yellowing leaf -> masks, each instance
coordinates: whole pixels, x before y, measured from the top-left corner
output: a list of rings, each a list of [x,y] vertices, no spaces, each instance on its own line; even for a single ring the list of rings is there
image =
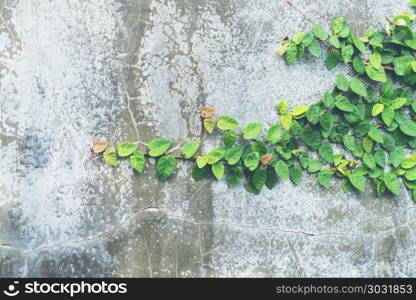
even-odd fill
[[[300,105],[301,106],[297,106],[293,109],[292,114],[292,116],[299,116],[307,112],[308,110],[308,106]]]
[[[372,116],[376,116],[382,112],[384,108],[384,105],[380,103],[378,103],[374,105],[372,109]]]
[[[206,155],[200,155],[202,156],[198,156],[196,160],[196,165],[197,163],[198,168],[202,168],[208,163]]]
[[[205,118],[204,121],[204,126],[205,130],[209,133],[212,133],[215,127],[215,120],[211,117],[207,118]]]
[[[278,50],[278,54],[279,56],[283,56],[285,53],[287,49],[287,45],[281,45],[280,47],[279,45],[277,52]]]
[[[289,131],[292,125],[292,120],[293,122],[292,115],[288,114],[283,114],[285,115],[281,115],[280,120],[283,127],[286,131]]]
[[[108,142],[106,141],[97,141],[93,143],[92,143],[90,147],[94,153],[100,153],[104,151],[108,146]]]

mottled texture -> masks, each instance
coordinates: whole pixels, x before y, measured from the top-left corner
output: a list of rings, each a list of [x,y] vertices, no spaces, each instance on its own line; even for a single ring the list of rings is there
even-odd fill
[[[131,276],[135,277],[296,276],[414,276],[416,267],[414,225],[415,207],[404,189],[401,197],[377,199],[372,189],[365,193],[343,193],[339,183],[326,190],[318,186],[315,178],[307,176],[299,187],[284,181],[275,189],[252,197],[241,186],[230,191],[224,182],[203,181],[196,184],[190,177],[190,166],[182,162],[173,178],[163,184],[156,179],[153,160],[142,175],[136,175],[126,161],[117,170],[103,164],[88,148],[93,140],[107,139],[113,144],[126,140],[147,142],[156,137],[171,137],[177,144],[190,139],[203,140],[204,151],[215,146],[220,137],[204,135],[198,114],[203,105],[215,107],[219,114],[232,115],[242,122],[259,121],[271,124],[277,119],[273,111],[277,99],[286,98],[291,106],[312,103],[333,86],[337,73],[350,71],[345,65],[328,72],[323,65],[323,60],[310,57],[289,67],[276,55],[277,44],[286,36],[312,27],[309,18],[327,27],[336,16],[345,16],[356,33],[362,33],[370,25],[376,28],[383,26],[385,16],[392,16],[406,8],[406,1],[385,0],[347,1],[330,0],[308,1],[292,0],[299,10],[282,0],[175,0],[102,0],[98,1],[60,0],[0,0],[0,276]],[[307,13],[307,20],[298,10]]]

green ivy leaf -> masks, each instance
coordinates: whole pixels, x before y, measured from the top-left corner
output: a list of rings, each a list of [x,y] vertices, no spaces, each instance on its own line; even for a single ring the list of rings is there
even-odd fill
[[[343,60],[345,64],[347,64],[352,61],[352,57],[354,53],[354,47],[353,49],[352,45],[348,44],[349,45],[343,46],[341,51]]]
[[[217,127],[221,130],[229,130],[238,127],[239,123],[233,118],[229,116],[221,116],[218,121],[217,123]]]
[[[148,151],[149,155],[153,157],[157,157],[162,155],[171,147],[172,143],[170,140],[166,139],[158,138],[160,139],[155,139],[148,144]]]
[[[370,153],[365,153],[362,158],[365,165],[370,169],[375,169],[376,167],[376,162],[372,154]]]
[[[296,36],[293,36],[292,41],[297,45],[299,45],[302,41],[305,34],[303,33],[305,32],[300,32],[298,33],[294,35]]]
[[[389,127],[392,123],[394,119],[395,113],[393,109],[389,107],[385,108],[384,108],[381,113],[382,119],[385,124],[385,125]]]
[[[385,152],[381,150],[378,150],[374,152],[374,157],[377,165],[378,165],[384,169],[386,165],[386,156]]]
[[[391,106],[390,107],[394,110],[396,110],[400,108],[405,104],[407,103],[407,99],[405,98],[398,98],[394,99],[391,103]]]
[[[343,75],[341,74],[337,76],[336,83],[338,89],[345,92],[349,90],[349,82],[347,78]]]
[[[312,104],[309,108],[306,113],[306,117],[308,121],[312,124],[316,124],[318,123],[320,112],[321,114],[321,109],[319,105],[317,104]]]
[[[232,188],[238,185],[241,181],[243,177],[243,172],[241,167],[233,167],[227,169],[226,179],[228,187],[231,188]]]
[[[130,142],[124,142],[117,145],[117,152],[120,157],[126,157],[132,154],[137,148],[137,144]]]
[[[415,165],[416,167],[416,158],[411,156],[409,157],[404,158],[402,162],[401,163],[401,167],[404,169],[409,169],[414,167]]]
[[[313,56],[318,57],[321,55],[321,49],[320,44],[315,38],[308,47],[309,52],[313,55]]]
[[[372,55],[371,53],[369,60],[372,67],[377,70],[381,67],[381,57],[380,53],[376,52],[375,51]]]
[[[259,192],[255,187],[253,183],[251,178],[249,177],[248,176],[244,184],[245,189],[250,193],[257,195],[259,194]]]
[[[372,125],[370,128],[369,135],[374,141],[382,144],[383,142],[383,137],[379,130],[375,127],[377,126]]]
[[[348,175],[348,177],[352,185],[357,189],[362,192],[365,191],[366,184],[365,177],[362,175],[352,173]]]
[[[328,35],[322,26],[318,24],[313,27],[313,32],[316,37],[323,41],[328,39]]]
[[[360,39],[355,36],[352,37],[352,38],[354,46],[362,53],[366,53],[367,50],[365,45]]]
[[[384,183],[380,181],[380,182],[377,183],[376,190],[378,198],[382,198],[380,197],[384,194],[386,187]]]
[[[355,71],[359,74],[364,74],[365,70],[365,66],[362,60],[359,56],[354,56],[353,61],[353,67]]]
[[[327,188],[331,185],[332,176],[334,173],[335,172],[330,169],[323,169],[325,170],[321,170],[317,175],[318,182],[324,187]]]
[[[414,137],[416,137],[416,124],[415,122],[408,119],[405,119],[400,125],[399,127],[402,132],[406,135]]]
[[[308,172],[311,173],[312,173],[316,172],[320,170],[324,164],[321,160],[309,160],[308,168]]]
[[[269,143],[273,145],[281,141],[283,133],[282,130],[281,126],[279,124],[275,124],[271,126],[268,131],[266,137]]]
[[[365,70],[367,74],[372,80],[380,82],[386,82],[386,77],[384,68],[374,69],[371,65],[367,65],[365,68]]]
[[[229,165],[233,165],[237,164],[240,160],[243,154],[243,147],[238,146],[234,146],[229,149],[228,150],[225,156],[225,159]]]
[[[325,61],[325,65],[328,70],[331,70],[335,68],[339,62],[341,56],[340,51],[336,50],[331,50],[327,52],[327,55]]]
[[[143,152],[137,151],[132,154],[129,159],[130,159],[130,163],[133,168],[139,173],[142,173],[145,167],[146,160]]]
[[[330,163],[332,163],[334,159],[334,155],[332,147],[327,141],[323,142],[319,148],[319,153],[322,158],[326,161]]]
[[[354,129],[356,137],[362,137],[367,134],[370,130],[372,125],[367,121],[363,121],[356,125]]]
[[[345,21],[343,17],[340,17],[336,19],[331,23],[331,28],[334,34],[339,33],[340,33],[344,25]]]
[[[213,117],[208,117],[210,118],[205,118],[204,121],[204,126],[205,130],[209,133],[212,133],[214,129],[216,124],[215,125],[215,121]]]
[[[216,163],[220,160],[225,156],[227,152],[226,148],[222,147],[218,147],[213,149],[206,155],[207,163],[211,165]]]
[[[397,75],[402,76],[409,74],[411,71],[412,73],[411,64],[415,59],[414,57],[409,55],[405,55],[394,59],[394,63],[393,61],[394,66],[394,70]]]
[[[224,132],[223,141],[226,148],[229,148],[233,146],[237,140],[237,133],[235,131],[231,130]]]
[[[340,48],[340,42],[338,38],[339,37],[334,36],[336,35],[331,35],[333,36],[330,36],[328,41],[329,41],[330,44],[334,47],[338,49]]]
[[[366,87],[365,86],[363,82],[357,78],[353,77],[351,80],[350,85],[351,90],[355,93],[361,96],[366,97],[368,96]]]
[[[244,164],[248,169],[250,171],[254,171],[258,166],[260,157],[258,152],[251,152],[244,157]]]
[[[285,53],[284,54],[285,61],[290,65],[293,64],[297,56],[297,47],[295,43],[290,43],[290,44],[287,48]]]
[[[176,158],[170,155],[166,155],[159,158],[156,165],[156,171],[158,176],[161,181],[164,181],[168,179],[173,173],[176,167]]]
[[[202,155],[198,156],[196,160],[196,164],[198,167],[199,168],[203,168],[207,165],[208,161],[207,160],[207,156],[205,155]]]
[[[354,110],[354,105],[345,97],[341,95],[340,95],[336,97],[335,106],[342,111],[349,112],[355,111]]]
[[[208,170],[208,166],[202,167],[204,168],[199,168],[197,164],[195,164],[192,169],[192,175],[193,179],[197,182],[201,180],[207,173],[209,169]]]
[[[342,188],[345,193],[348,193],[350,190],[352,186],[352,185],[348,179],[344,178],[342,182]]]
[[[319,147],[321,143],[321,135],[319,131],[311,128],[312,127],[306,126],[301,130],[301,138],[306,145],[315,150],[317,150]]]
[[[365,137],[362,142],[362,146],[364,150],[366,153],[370,153],[372,150],[374,144],[373,140],[369,137]]]
[[[416,167],[412,168],[406,171],[405,176],[406,179],[410,181],[415,181],[416,179],[416,168],[414,168]]]
[[[275,187],[278,181],[278,177],[274,169],[267,169],[267,176],[265,184],[269,190]]]
[[[308,167],[309,163],[309,156],[308,152],[300,152],[298,157],[301,165],[305,170]]]
[[[388,173],[386,173],[384,177],[384,182],[388,190],[389,190],[395,195],[400,195],[400,183],[398,178],[394,173],[390,172]]]
[[[118,166],[119,164],[118,159],[117,161],[117,156],[116,151],[112,148],[108,148],[104,151],[103,155],[104,161],[108,164],[114,167]]]
[[[393,166],[397,168],[401,163],[403,160],[405,155],[404,151],[402,147],[396,147],[390,154],[390,160]]]
[[[195,141],[189,141],[181,147],[181,152],[185,159],[190,159],[198,150],[200,146],[200,143]]]
[[[284,161],[280,160],[274,164],[274,169],[276,173],[281,179],[285,180],[289,180],[289,169],[287,165]]]
[[[259,169],[256,169],[253,175],[253,177],[252,179],[254,187],[259,191],[260,191],[266,182],[267,177],[267,173],[266,169],[262,168],[257,168]]]
[[[300,184],[302,179],[302,168],[300,165],[296,165],[290,168],[289,169],[289,176],[292,182],[296,185]]]
[[[225,171],[225,167],[223,162],[217,162],[211,166],[212,170],[212,172],[214,176],[217,180],[220,180],[223,176]]]
[[[243,136],[244,138],[248,140],[256,138],[262,131],[263,129],[263,124],[255,122],[251,123],[250,123],[244,126],[242,130]]]

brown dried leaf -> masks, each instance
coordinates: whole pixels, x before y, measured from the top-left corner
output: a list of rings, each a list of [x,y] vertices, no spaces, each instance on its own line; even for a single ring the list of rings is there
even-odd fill
[[[214,108],[208,107],[203,107],[202,110],[201,114],[202,118],[207,118],[212,117],[215,113],[216,110]]]
[[[261,161],[263,166],[267,166],[273,157],[273,155],[269,153],[267,155],[266,153],[263,157],[262,155]]]
[[[108,146],[108,142],[106,141],[97,141],[93,143],[92,142],[91,147],[92,151],[94,151],[94,153],[100,153],[104,151]]]

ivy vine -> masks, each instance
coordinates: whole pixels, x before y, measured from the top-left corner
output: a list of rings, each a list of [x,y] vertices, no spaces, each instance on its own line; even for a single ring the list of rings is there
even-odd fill
[[[285,38],[278,49],[278,53],[289,64],[304,58],[306,52],[319,58],[324,48],[326,52],[325,65],[328,70],[333,70],[339,63],[351,64],[355,77],[349,78],[341,74],[336,77],[336,85],[332,91],[324,93],[322,100],[308,106],[302,105],[291,108],[285,100],[278,101],[276,108],[280,121],[265,129],[262,123],[255,122],[247,124],[238,132],[239,122],[231,116],[215,117],[215,108],[203,107],[201,115],[205,130],[209,133],[220,130],[223,134],[223,146],[215,148],[207,153],[199,153],[201,144],[197,141],[190,141],[181,146],[179,155],[168,154],[173,142],[162,137],[151,141],[144,152],[137,150],[139,144],[131,142],[119,143],[116,148],[108,148],[108,143],[104,141],[95,142],[92,146],[94,152],[103,154],[104,161],[114,167],[119,166],[119,158],[129,158],[132,168],[139,173],[143,173],[148,158],[156,158],[156,173],[162,181],[168,180],[176,168],[178,159],[193,161],[192,175],[197,182],[207,175],[219,180],[224,177],[230,188],[237,186],[244,180],[244,186],[249,193],[258,194],[264,186],[271,189],[281,180],[290,180],[296,185],[300,183],[304,172],[314,173],[321,186],[328,188],[336,177],[342,179],[342,188],[346,192],[353,188],[364,192],[368,180],[374,184],[379,198],[387,191],[395,195],[400,195],[401,180],[416,200],[416,152],[412,152],[416,146],[416,99],[413,94],[416,83],[416,32],[412,29],[416,14],[404,12],[392,19],[388,18],[385,30],[368,29],[362,37],[355,36],[343,17],[335,19],[330,26],[330,35],[321,25],[315,25],[310,33],[301,32],[290,38]],[[415,9],[416,0],[411,0],[410,5]]]

